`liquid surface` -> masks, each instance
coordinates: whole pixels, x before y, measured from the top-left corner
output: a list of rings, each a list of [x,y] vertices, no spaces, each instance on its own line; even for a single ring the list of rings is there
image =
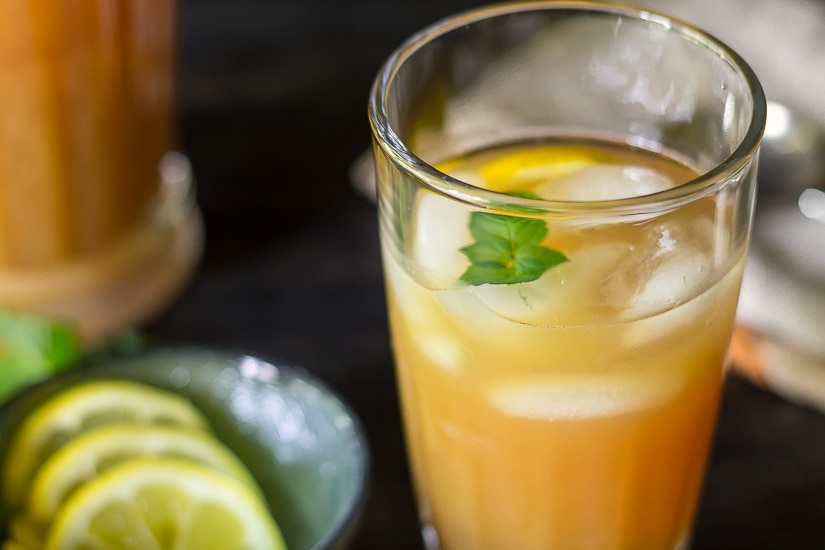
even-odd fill
[[[383,238],[390,315],[401,396],[413,472],[424,522],[433,527],[444,550],[583,548],[673,549],[687,539],[700,489],[720,393],[724,358],[730,335],[745,249],[731,246],[731,207],[710,196],[674,211],[601,220],[550,219],[543,245],[562,251],[570,261],[543,273],[536,281],[510,285],[464,285],[458,281],[469,262],[459,249],[473,242],[468,230],[469,208],[427,190],[419,190],[412,207],[412,220],[403,243],[393,243],[385,227]],[[442,164],[441,169],[469,183],[504,192],[529,192],[557,200],[599,200],[644,195],[670,188],[695,176],[691,170],[660,156],[603,144],[568,142],[490,150]]]

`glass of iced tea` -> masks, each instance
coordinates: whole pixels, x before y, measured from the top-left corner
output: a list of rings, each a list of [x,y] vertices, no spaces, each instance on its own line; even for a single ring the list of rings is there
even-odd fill
[[[29,0],[0,3],[0,266],[0,306],[71,318],[88,340],[99,339],[142,321],[165,304],[187,279],[201,251],[201,223],[193,198],[188,161],[176,151],[174,66],[177,38],[177,0],[77,1]]]
[[[674,549],[688,546],[715,423],[752,216],[757,152],[765,121],[765,99],[754,73],[738,55],[706,33],[669,17],[631,8],[575,2],[527,2],[482,8],[447,19],[413,36],[391,56],[375,81],[369,112],[374,135],[381,239],[392,338],[409,455],[427,548],[448,550],[581,548]]]

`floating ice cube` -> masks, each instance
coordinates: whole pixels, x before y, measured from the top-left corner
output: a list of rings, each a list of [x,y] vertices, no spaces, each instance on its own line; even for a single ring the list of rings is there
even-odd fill
[[[435,364],[454,372],[460,367],[461,350],[455,339],[451,337],[443,309],[434,291],[423,287],[417,282],[392,258],[388,256],[384,262],[387,275],[387,283],[391,299],[399,310],[400,321],[405,326],[397,330],[405,330],[424,355]]]
[[[494,406],[508,415],[539,420],[556,420],[613,416],[650,408],[668,400],[677,393],[683,382],[678,374],[663,369],[659,371],[608,374],[576,377],[545,377],[498,384],[488,390],[488,397]]]
[[[686,248],[668,252],[654,265],[646,278],[636,292],[632,294],[623,312],[623,318],[630,322],[623,336],[623,345],[633,348],[677,330],[682,326],[697,319],[708,306],[705,300],[693,300],[709,286],[713,269],[712,262],[708,254]]]
[[[651,270],[647,278],[633,295],[627,305],[626,312],[627,319],[634,319],[648,316],[685,302],[700,293],[708,283],[713,270],[712,262],[708,254],[695,250],[683,248],[665,253],[648,264]]]
[[[626,328],[622,334],[622,345],[629,349],[634,349],[656,341],[669,334],[673,334],[691,322],[695,322],[707,313],[714,304],[703,298],[698,298],[647,318],[638,319],[627,324]]]
[[[500,342],[508,341],[520,330],[521,326],[496,314],[480,299],[476,292],[479,287],[465,286],[454,289],[435,292],[439,303],[443,309],[444,314],[450,317],[455,330],[461,330],[475,338],[486,340],[493,339]],[[514,285],[497,285],[504,287]]]
[[[741,272],[741,265],[728,272],[722,279],[706,290],[704,287],[711,284],[710,273],[706,273],[702,281],[694,280],[693,291],[687,293],[686,303],[681,303],[672,309],[628,323],[627,327],[622,336],[622,344],[629,348],[634,348],[659,339],[680,330],[692,323],[702,326],[703,322],[733,307],[733,303],[725,303],[726,300],[733,300]],[[632,309],[626,312],[631,320],[638,314],[638,310]],[[655,291],[664,290],[664,284]],[[654,291],[650,290],[650,298]],[[644,305],[639,308],[645,310]],[[647,304],[653,305],[654,301]],[[698,293],[697,297],[692,295]]]
[[[412,242],[413,260],[417,262],[423,278],[437,288],[445,288],[453,285],[469,265],[467,258],[460,252],[460,248],[472,242],[469,230],[469,210],[467,206],[425,190],[419,195],[415,215],[414,237]]]
[[[417,326],[411,335],[413,339],[422,351],[432,363],[444,369],[452,372],[456,372],[460,369],[462,356],[462,350],[455,338],[448,334],[443,334],[441,331],[421,326]]]
[[[404,317],[412,322],[424,324],[431,323],[437,314],[433,309],[432,299],[429,295],[430,292],[411,277],[402,266],[398,264],[397,259],[385,253],[384,264],[386,275],[386,281],[389,297],[394,302]]]
[[[604,281],[617,264],[630,253],[626,244],[608,243],[584,248],[569,254],[569,261],[546,272],[536,281],[509,285],[482,285],[471,289],[488,308],[503,318],[530,325],[549,325],[571,322],[588,314],[588,307],[601,301],[600,289]]]
[[[537,186],[535,190],[540,196],[548,199],[574,201],[591,201],[612,200],[644,196],[665,190],[674,186],[674,181],[661,173],[646,167],[636,166],[600,164],[584,168],[568,175]]]

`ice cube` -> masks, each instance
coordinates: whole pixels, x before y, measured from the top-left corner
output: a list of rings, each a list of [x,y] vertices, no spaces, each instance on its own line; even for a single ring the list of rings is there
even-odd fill
[[[538,279],[532,282],[508,285],[482,285],[471,289],[487,307],[501,317],[520,323],[532,325],[551,325],[574,322],[578,319],[586,318],[590,310],[589,306],[601,305],[601,287],[604,281],[620,261],[629,254],[628,245],[619,243],[607,243],[583,248],[568,254],[570,261],[548,270]]]
[[[622,345],[628,349],[636,349],[649,343],[654,342],[669,334],[673,334],[690,323],[702,319],[713,306],[713,302],[704,297],[700,297],[650,317],[640,319],[629,322],[622,334]]]
[[[469,210],[467,206],[429,191],[423,191],[418,198],[415,216],[414,236],[412,242],[412,256],[424,281],[435,288],[445,288],[452,287],[469,265],[468,259],[460,252],[461,248],[471,242],[471,236],[469,232]]]
[[[612,200],[644,196],[672,188],[675,183],[662,173],[646,167],[627,165],[600,164],[584,168],[566,176],[544,183],[536,187],[535,191],[541,196],[548,199],[572,201],[593,201]]]
[[[386,278],[390,297],[399,311],[399,322],[404,326],[397,329],[407,331],[410,338],[427,358],[435,364],[450,371],[456,371],[460,366],[461,350],[455,339],[450,337],[450,329],[442,307],[436,296],[435,292],[420,285],[398,264],[395,258],[386,255],[385,262]]]
[[[485,340],[493,339],[500,342],[510,341],[520,330],[521,326],[496,314],[480,299],[476,292],[479,287],[465,286],[454,289],[438,291],[436,295],[445,315],[449,316],[451,323],[455,330],[460,330],[474,338]],[[504,287],[514,285],[496,285]]]
[[[387,253],[385,246],[384,259],[384,267],[389,299],[394,302],[403,316],[412,322],[424,324],[431,323],[438,313],[433,310],[433,301],[430,295],[430,291],[414,280],[398,262],[394,255]]]
[[[674,308],[652,316],[630,322],[622,335],[622,344],[629,348],[634,348],[659,339],[668,334],[672,334],[693,322],[700,326],[707,320],[733,306],[725,300],[732,300],[741,274],[741,267],[736,267],[726,274],[722,279],[706,290],[704,287],[709,285],[712,281],[709,273],[705,274],[703,281],[695,281],[693,286],[695,290],[689,293],[685,303],[681,303]],[[639,313],[632,309],[625,313],[632,319]],[[651,296],[655,291],[650,290]],[[694,297],[694,292],[699,294]]]
[[[661,369],[627,373],[607,373],[599,375],[572,377],[544,377],[497,384],[488,390],[488,397],[492,404],[505,414],[537,420],[556,420],[613,416],[650,408],[668,400],[678,392],[683,382],[676,373]]]
[[[457,372],[461,366],[462,351],[460,346],[456,340],[448,334],[444,334],[439,331],[432,328],[419,325],[412,332],[411,336],[421,350],[432,363],[450,372]]]
[[[708,306],[707,300],[693,299],[704,291],[711,282],[713,268],[710,256],[700,251],[689,249],[679,249],[666,254],[655,266],[636,292],[632,294],[623,311],[623,318],[629,322],[621,340],[626,347],[633,348],[672,332],[684,325],[697,319]]]
[[[701,292],[708,283],[713,270],[712,262],[708,254],[696,250],[681,248],[659,255],[653,264],[648,263],[651,272],[631,298],[626,308],[626,318],[631,319],[642,318],[686,302]]]

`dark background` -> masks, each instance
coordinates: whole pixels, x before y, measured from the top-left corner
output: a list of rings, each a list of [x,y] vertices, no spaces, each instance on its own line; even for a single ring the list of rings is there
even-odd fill
[[[191,286],[144,330],[151,340],[161,343],[206,345],[286,360],[304,366],[338,390],[362,419],[372,446],[374,469],[371,495],[354,549],[422,549],[405,460],[385,314],[374,205],[351,189],[348,178],[349,165],[369,144],[366,104],[369,87],[383,59],[408,35],[435,20],[480,3],[455,0],[182,0],[179,76],[181,145],[195,167],[199,203],[206,221],[206,253]],[[825,548],[825,416],[780,400],[733,376],[727,388],[693,549]]]

